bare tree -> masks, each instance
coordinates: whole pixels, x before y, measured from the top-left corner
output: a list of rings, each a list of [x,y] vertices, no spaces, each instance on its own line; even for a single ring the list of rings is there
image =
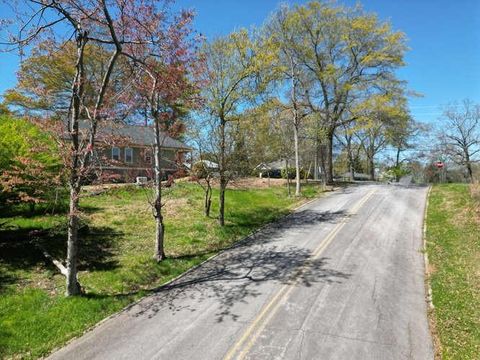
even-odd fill
[[[410,117],[406,125],[401,123],[399,128],[394,132],[394,134],[389,141],[393,146],[395,150],[395,160],[394,164],[395,174],[395,181],[399,183],[402,172],[402,164],[407,161],[412,160],[412,156],[406,157],[401,155],[408,150],[410,154],[417,146],[416,141],[418,141],[422,133],[424,133],[426,129],[426,125],[415,121],[412,119]]]
[[[210,217],[211,204],[211,200],[213,192],[212,186],[215,178],[215,173],[216,169],[212,166],[211,162],[205,159],[205,149],[209,148],[209,133],[205,131],[205,130],[200,122],[189,119],[190,121],[187,127],[187,135],[197,152],[198,161],[191,164],[191,174],[192,180],[196,181],[197,183],[202,189],[204,193],[204,214],[206,217]]]
[[[444,109],[443,116],[443,121],[441,132],[441,141],[448,156],[456,163],[465,167],[469,181],[473,182],[474,178],[473,173],[472,164],[479,161],[480,147],[480,104],[474,104],[471,100],[465,99],[460,106],[452,105],[448,106]]]

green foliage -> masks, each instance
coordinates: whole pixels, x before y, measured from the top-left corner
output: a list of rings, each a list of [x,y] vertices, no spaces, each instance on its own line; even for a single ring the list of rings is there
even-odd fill
[[[407,165],[402,163],[397,166],[392,166],[385,171],[384,177],[389,179],[390,180],[398,179],[411,173],[411,169]]]
[[[289,168],[284,168],[281,170],[281,174],[282,178],[287,179],[287,178],[291,179],[295,179],[296,177],[296,168],[294,167],[287,167]],[[305,176],[305,170],[302,168],[300,168],[300,177],[302,180]]]
[[[30,121],[6,116],[0,116],[0,185],[2,192],[0,199],[0,205],[6,201],[37,203],[51,198],[60,182],[60,161],[55,143],[51,137]]]
[[[369,127],[367,119],[371,119],[372,99],[379,103],[397,103],[402,101],[402,93],[396,90],[402,86],[395,73],[396,69],[404,65],[403,58],[406,47],[404,34],[393,30],[389,23],[380,21],[376,15],[365,11],[360,5],[349,7],[326,1],[312,1],[291,7],[283,6],[272,16],[265,26],[264,35],[264,50],[275,54],[273,64],[282,89],[287,86],[292,88],[292,102],[295,97],[301,100],[300,113],[305,112],[315,119],[314,128],[320,138],[320,130],[325,137],[327,146],[332,149],[333,137],[339,126],[363,119],[364,127]],[[383,107],[383,120],[393,115],[397,116],[399,106]],[[332,181],[331,155],[333,151],[327,151],[326,162],[327,181]]]
[[[0,103],[0,116],[9,115],[11,115],[11,111],[8,108],[6,104],[2,103]]]
[[[336,174],[344,174],[350,172],[350,165],[353,165],[354,173],[364,173],[365,170],[364,161],[360,156],[360,151],[355,151],[353,155],[353,164],[351,164],[348,156],[347,149],[343,149],[343,150],[336,158],[334,162],[334,169]]]
[[[0,117],[0,170],[8,170],[15,162],[15,158],[19,156],[31,156],[35,159],[49,165],[55,165],[58,161],[58,156],[55,155],[55,145],[47,133],[43,131],[37,126],[27,120],[4,115]],[[49,151],[41,152],[34,151],[34,145],[43,148],[46,144]]]
[[[257,59],[253,50],[254,45],[250,36],[245,28],[226,36],[215,39],[212,43],[206,43],[202,51],[206,59],[205,81],[207,85],[203,89],[203,96],[206,102],[206,107],[212,115],[227,120],[232,120],[239,109],[239,105],[245,102],[253,96],[252,79],[258,68]]]
[[[5,103],[16,107],[20,113],[33,114],[45,114],[49,116],[63,114],[67,112],[70,105],[72,84],[74,78],[77,53],[76,45],[72,40],[58,45],[48,40],[40,43],[32,49],[31,55],[22,62],[17,76],[18,82],[15,88],[7,90],[4,95]],[[107,64],[111,55],[104,47],[93,44],[88,44],[85,49],[85,69],[89,76],[85,84],[85,96],[82,100],[85,105],[89,106],[94,105],[96,88],[103,78]],[[125,60],[122,59],[114,69],[112,76],[117,80],[113,86],[120,86],[125,77],[130,76],[125,67]]]

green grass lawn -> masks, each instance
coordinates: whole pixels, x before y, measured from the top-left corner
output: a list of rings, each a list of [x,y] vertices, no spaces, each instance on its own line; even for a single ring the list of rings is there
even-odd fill
[[[433,295],[433,302],[435,307],[433,315],[436,323],[436,329],[440,340],[443,359],[480,359],[480,221],[479,204],[471,197],[468,185],[462,184],[445,184],[434,186],[430,195],[427,222],[427,249],[431,267],[431,283]]]
[[[66,235],[65,216],[38,214],[29,216],[13,212],[0,219],[0,327],[0,358],[34,358],[47,354],[107,316],[121,309],[160,285],[175,277],[264,224],[279,218],[307,198],[317,196],[320,191],[317,186],[307,185],[304,192],[306,197],[299,199],[287,197],[285,188],[276,186],[259,189],[236,189],[227,191],[226,216],[226,226],[220,229],[215,218],[205,218],[202,213],[202,192],[199,186],[191,183],[178,183],[168,195],[165,210],[166,233],[165,244],[167,259],[159,264],[152,260],[154,245],[154,223],[148,203],[146,190],[133,187],[114,188],[101,195],[85,197],[81,200],[83,226],[81,231],[80,268],[79,279],[87,295],[73,298],[64,298],[64,279],[32,243],[32,230],[39,230],[40,234],[34,238],[56,258],[65,259]],[[212,206],[212,215],[216,215],[217,207],[215,191]]]

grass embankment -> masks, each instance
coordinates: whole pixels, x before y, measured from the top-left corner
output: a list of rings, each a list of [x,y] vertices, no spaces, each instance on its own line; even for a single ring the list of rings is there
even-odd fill
[[[430,272],[430,278],[433,295],[433,303],[435,307],[433,314],[436,325],[436,329],[441,345],[441,352],[443,359],[479,359],[480,347],[480,193],[474,187],[470,190],[467,184],[445,184],[434,186],[430,195],[427,222],[427,249],[431,267]]]
[[[178,183],[169,195],[165,209],[166,233],[165,246],[168,259],[158,264],[152,260],[154,241],[154,223],[146,198],[145,190],[132,187],[112,189],[101,195],[86,197],[81,200],[84,226],[81,232],[81,258],[79,279],[86,292],[84,296],[73,298],[64,298],[64,279],[35,246],[31,245],[32,230],[39,231],[38,240],[55,258],[65,259],[65,216],[40,214],[29,217],[13,213],[0,219],[0,318],[0,357],[35,358],[46,354],[107,316],[121,309],[160,285],[175,277],[264,224],[270,222],[291,211],[294,206],[306,199],[287,198],[285,188],[277,186],[258,189],[236,189],[227,191],[226,226],[221,229],[214,218],[205,218],[202,213],[202,191],[197,185],[190,183]],[[304,193],[309,197],[317,195],[318,187],[306,186]],[[214,192],[212,214],[216,215],[217,206]]]

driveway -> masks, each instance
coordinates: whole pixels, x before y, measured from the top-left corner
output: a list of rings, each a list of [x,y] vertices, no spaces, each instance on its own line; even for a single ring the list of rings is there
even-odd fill
[[[422,226],[427,187],[379,185],[370,184],[343,189],[311,203],[281,221],[266,228],[161,290],[120,313],[52,355],[51,359],[394,359],[433,359],[433,349],[428,327],[424,289],[424,270],[422,249]]]

